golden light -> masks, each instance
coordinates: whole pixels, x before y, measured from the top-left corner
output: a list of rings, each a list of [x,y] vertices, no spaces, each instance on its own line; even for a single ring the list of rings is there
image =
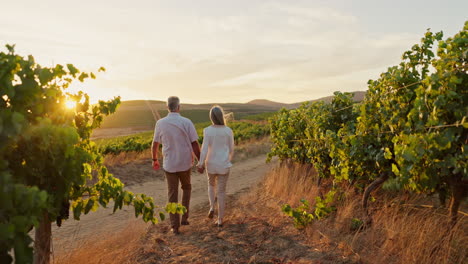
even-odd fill
[[[65,102],[65,106],[69,109],[74,109],[76,106],[76,102],[72,100],[68,100]]]

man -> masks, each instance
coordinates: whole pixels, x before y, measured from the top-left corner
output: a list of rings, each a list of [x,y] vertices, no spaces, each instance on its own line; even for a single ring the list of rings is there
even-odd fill
[[[199,160],[200,156],[200,148],[198,142],[198,136],[195,128],[192,122],[188,119],[180,115],[180,102],[178,97],[172,96],[168,98],[167,105],[169,113],[166,117],[157,121],[155,128],[152,150],[153,168],[157,171],[160,167],[158,159],[158,153],[159,145],[162,144],[163,160],[163,167],[166,176],[168,188],[168,199],[170,203],[178,203],[178,190],[179,180],[181,183],[181,188],[183,192],[182,199],[182,205],[186,207],[187,211],[182,217],[182,222],[179,214],[170,214],[171,227],[174,234],[179,234],[179,225],[188,225],[189,209],[191,189],[191,170],[193,162],[192,151]]]

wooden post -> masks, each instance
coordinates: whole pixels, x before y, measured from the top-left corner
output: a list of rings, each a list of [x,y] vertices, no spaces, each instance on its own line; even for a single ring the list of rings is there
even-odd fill
[[[50,264],[51,232],[51,223],[49,219],[49,215],[48,212],[44,212],[40,223],[38,229],[37,227],[35,231],[34,254],[34,264]]]

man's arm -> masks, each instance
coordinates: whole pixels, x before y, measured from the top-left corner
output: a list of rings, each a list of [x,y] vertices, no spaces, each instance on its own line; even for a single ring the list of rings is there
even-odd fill
[[[200,149],[198,141],[194,141],[190,144],[192,145],[192,149],[198,161],[200,160]]]
[[[190,140],[193,152],[195,155],[198,161],[200,160],[200,147],[198,143],[198,135],[194,125],[193,124],[190,120],[186,119],[188,123],[187,133],[189,140]]]
[[[152,147],[152,151],[153,169],[157,170],[160,169],[160,165],[158,160],[158,156],[159,146],[160,145],[159,142],[154,142],[153,140]]]
[[[160,169],[160,166],[158,158],[159,147],[161,140],[161,127],[158,125],[160,120],[159,119],[156,123],[154,133],[151,151],[152,153],[152,161],[153,169],[156,170]]]

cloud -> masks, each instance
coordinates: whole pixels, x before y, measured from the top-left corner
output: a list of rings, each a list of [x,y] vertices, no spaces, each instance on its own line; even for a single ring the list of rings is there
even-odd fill
[[[16,15],[0,17],[0,27],[12,29],[0,32],[0,42],[11,39],[18,43],[18,47],[26,47],[27,53],[40,54],[39,59],[49,64],[52,60],[56,63],[74,62],[88,70],[103,65],[109,71],[92,85],[92,93],[95,97],[108,98],[118,93],[125,99],[163,99],[170,95],[177,94],[191,102],[207,102],[246,101],[258,98],[264,98],[287,102],[301,101],[329,95],[336,90],[365,90],[368,78],[374,78],[387,66],[397,63],[402,52],[416,42],[420,36],[406,33],[369,33],[362,27],[360,18],[354,14],[331,7],[322,2],[312,3],[304,1],[285,2],[261,1],[242,1],[234,3],[208,2],[186,3],[168,2],[144,1],[137,5],[124,1],[117,1],[111,5],[101,2],[89,10],[85,5],[72,10],[56,2],[50,10],[42,7],[41,13],[26,12],[24,23],[16,22]],[[15,27],[4,27],[14,23]],[[37,8],[45,5],[37,3]]]
[[[357,22],[357,18],[353,15],[344,13],[334,9],[328,7],[315,5],[315,6],[294,5],[288,4],[273,3],[265,6],[273,10],[277,10],[281,13],[286,13],[288,18],[302,19],[303,23],[295,24],[302,26],[309,26],[311,21],[317,21],[318,26],[319,24],[325,21],[336,23],[340,23],[353,24]],[[291,20],[294,21],[301,21],[299,20]]]
[[[233,86],[246,85],[257,82],[261,82],[266,80],[270,80],[276,78],[280,76],[281,72],[273,70],[264,70],[266,71],[261,71],[249,73],[236,77],[230,79],[226,79],[219,82],[211,83],[210,85],[211,87],[215,87],[226,86],[226,87]]]

